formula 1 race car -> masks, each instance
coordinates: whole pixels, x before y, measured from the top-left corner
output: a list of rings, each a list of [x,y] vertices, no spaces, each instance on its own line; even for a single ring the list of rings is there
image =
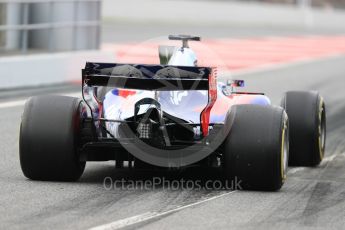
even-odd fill
[[[20,127],[20,161],[22,170],[25,176],[34,180],[75,181],[82,175],[87,161],[101,161],[114,160],[116,167],[122,167],[125,163],[130,167],[141,169],[151,165],[169,168],[176,168],[197,164],[222,168],[226,179],[231,180],[236,177],[242,182],[241,186],[246,189],[265,190],[279,190],[286,179],[288,165],[307,166],[317,166],[321,161],[325,153],[326,121],[325,104],[321,96],[316,92],[291,91],[286,93],[280,106],[271,105],[269,98],[262,93],[238,92],[236,88],[244,86],[244,80],[230,80],[226,83],[217,82],[217,68],[197,66],[196,54],[188,47],[188,41],[200,41],[200,37],[179,35],[169,36],[169,40],[182,40],[182,47],[159,46],[160,65],[134,64],[87,63],[82,72],[82,91],[83,99],[61,96],[40,96],[30,98],[26,103]]]

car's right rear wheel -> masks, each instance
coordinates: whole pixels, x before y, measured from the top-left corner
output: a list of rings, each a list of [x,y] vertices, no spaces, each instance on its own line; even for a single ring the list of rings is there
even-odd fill
[[[326,111],[325,102],[318,92],[312,91],[288,91],[284,96],[281,102],[281,106],[285,109],[288,115],[290,123],[290,144],[289,165],[294,166],[317,166],[322,161],[325,152],[326,138]]]

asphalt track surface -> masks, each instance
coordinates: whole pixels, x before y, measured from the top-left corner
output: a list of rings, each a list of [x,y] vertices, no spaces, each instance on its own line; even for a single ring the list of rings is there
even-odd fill
[[[266,92],[277,105],[285,90],[317,90],[323,95],[327,105],[327,148],[325,161],[317,168],[290,168],[287,181],[281,190],[276,192],[235,191],[199,189],[170,189],[159,185],[152,189],[125,189],[117,188],[105,189],[103,185],[104,178],[110,176],[113,180],[122,178],[135,181],[156,178],[172,180],[188,179],[192,180],[205,179],[217,179],[220,172],[215,170],[204,170],[196,168],[188,168],[178,172],[136,171],[128,169],[114,169],[113,162],[88,163],[86,170],[79,182],[70,183],[30,181],[24,177],[20,169],[18,153],[18,138],[20,119],[23,108],[23,100],[28,96],[50,92],[59,94],[75,92],[76,87],[57,87],[22,91],[17,99],[9,92],[0,94],[0,131],[1,135],[0,142],[0,229],[84,229],[99,226],[103,229],[110,227],[114,229],[122,227],[129,229],[137,228],[150,229],[227,229],[231,228],[252,229],[288,229],[292,228],[311,229],[343,229],[345,222],[345,143],[344,137],[345,128],[345,56],[340,56],[316,61],[284,66],[271,70],[238,74],[232,77],[245,79],[248,90]]]

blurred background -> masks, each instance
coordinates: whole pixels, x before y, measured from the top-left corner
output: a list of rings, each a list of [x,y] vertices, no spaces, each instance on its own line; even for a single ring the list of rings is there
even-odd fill
[[[13,88],[74,82],[80,79],[80,69],[86,61],[119,61],[128,48],[125,44],[132,44],[171,34],[192,34],[199,35],[207,39],[240,38],[251,38],[275,36],[328,35],[339,35],[345,33],[345,0],[215,0],[211,1],[203,0],[130,0],[124,1],[102,0],[0,0],[0,75],[10,76],[11,80],[1,83],[0,88]],[[152,63],[151,59],[137,59],[131,55],[133,62],[137,60]],[[128,61],[128,57],[122,60]]]
[[[255,1],[260,2],[275,3],[282,4],[299,5],[308,4],[314,7],[331,8],[337,8],[344,7],[344,5],[345,5],[343,0],[243,0],[246,1],[250,1],[254,2]]]

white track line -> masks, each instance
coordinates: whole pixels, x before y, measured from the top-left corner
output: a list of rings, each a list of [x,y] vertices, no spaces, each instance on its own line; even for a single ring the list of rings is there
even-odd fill
[[[29,98],[25,98],[27,99],[13,101],[5,102],[0,103],[0,109],[15,107],[19,106],[23,106],[25,103]],[[81,93],[71,93],[67,94],[62,94],[60,95],[75,97],[81,97]]]
[[[7,108],[15,107],[24,105],[26,101],[27,100],[16,100],[18,101],[13,101],[0,103],[0,109]]]
[[[202,204],[209,201],[214,200],[219,198],[230,194],[236,192],[236,190],[232,191],[208,198],[197,202],[182,206],[177,207],[173,209],[167,211],[161,212],[156,211],[152,212],[148,212],[138,215],[119,220],[106,224],[94,227],[89,230],[114,230],[119,229],[150,220],[164,216],[169,214],[174,213],[187,208]]]

